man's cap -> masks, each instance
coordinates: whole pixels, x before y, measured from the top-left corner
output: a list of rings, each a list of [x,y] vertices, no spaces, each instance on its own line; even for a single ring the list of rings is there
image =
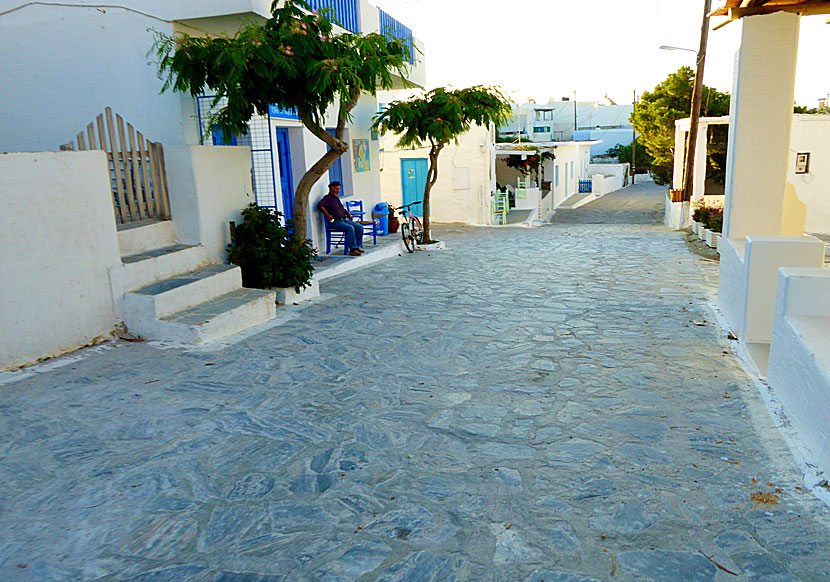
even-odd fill
[[[329,188],[338,187],[336,186],[341,186],[340,182],[338,181],[333,181],[328,184]]]

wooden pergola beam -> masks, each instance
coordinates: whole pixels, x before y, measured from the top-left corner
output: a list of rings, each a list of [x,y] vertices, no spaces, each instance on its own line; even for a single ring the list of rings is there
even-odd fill
[[[710,16],[727,16],[726,20],[712,27],[716,30],[735,20],[748,16],[785,12],[796,13],[804,16],[830,14],[830,0],[811,0],[786,2],[786,0],[727,0],[726,4],[720,8],[711,12]]]

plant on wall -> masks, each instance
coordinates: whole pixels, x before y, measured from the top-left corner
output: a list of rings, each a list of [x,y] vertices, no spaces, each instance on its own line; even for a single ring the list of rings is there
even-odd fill
[[[229,261],[242,269],[243,286],[256,288],[293,287],[298,294],[301,289],[310,285],[317,253],[308,240],[298,246],[292,243],[292,233],[281,223],[282,213],[252,203],[242,211],[243,222],[236,227],[234,234],[234,244],[228,246]]]
[[[532,172],[538,173],[539,169],[544,161],[555,159],[555,156],[550,152],[527,154],[525,157],[513,155],[507,157],[505,161],[506,166],[516,170],[525,178]]]
[[[375,95],[378,89],[391,89],[394,83],[393,73],[405,79],[409,50],[403,43],[376,33],[360,34],[345,32],[334,35],[330,10],[312,11],[306,0],[289,0],[272,3],[272,17],[263,23],[244,26],[232,37],[195,37],[180,33],[170,36],[158,34],[154,48],[159,61],[159,74],[167,76],[163,89],[191,93],[195,98],[208,90],[215,95],[213,107],[226,97],[227,103],[210,122],[226,135],[247,134],[247,123],[255,112],[265,116],[271,104],[287,110],[296,109],[303,124],[310,132],[329,146],[328,151],[304,173],[295,191],[293,215],[298,218],[294,227],[294,244],[301,247],[307,236],[306,216],[311,188],[349,147],[344,139],[345,127],[362,93]],[[324,116],[332,104],[339,107],[334,134],[325,131]]]
[[[450,142],[457,142],[459,137],[470,129],[473,124],[487,128],[492,122],[497,125],[505,123],[511,113],[510,104],[497,88],[476,86],[467,89],[451,90],[441,87],[432,90],[421,96],[417,96],[405,101],[394,101],[376,116],[373,127],[383,133],[390,131],[399,135],[398,146],[404,148],[414,148],[429,145],[429,165],[423,199],[423,211],[424,243],[431,243],[430,218],[430,193],[438,178],[438,157],[442,149]]]
[[[703,224],[705,228],[718,233],[722,232],[723,219],[724,213],[723,208],[714,206],[710,207],[701,199],[695,206],[692,215],[692,219],[696,222]]]

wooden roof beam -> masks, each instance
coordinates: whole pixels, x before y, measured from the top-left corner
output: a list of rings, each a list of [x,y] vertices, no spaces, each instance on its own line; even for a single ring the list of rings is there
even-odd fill
[[[813,1],[811,2],[803,2],[796,4],[786,4],[764,5],[754,6],[745,8],[739,7],[729,9],[728,14],[729,19],[733,20],[748,16],[763,14],[768,14],[781,11],[806,15],[830,14],[830,2]]]

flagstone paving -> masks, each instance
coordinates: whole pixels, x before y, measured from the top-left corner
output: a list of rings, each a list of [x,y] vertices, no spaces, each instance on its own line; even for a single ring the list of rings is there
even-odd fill
[[[219,351],[185,351],[129,342],[0,388],[0,581],[396,582],[807,581],[830,579],[830,510],[807,491],[751,380],[743,373],[707,306],[713,290],[679,234],[658,225],[663,190],[646,183],[557,216],[554,224],[540,229],[445,227],[438,230],[449,250],[403,256],[324,283],[322,291],[335,296],[307,307],[299,317]]]

